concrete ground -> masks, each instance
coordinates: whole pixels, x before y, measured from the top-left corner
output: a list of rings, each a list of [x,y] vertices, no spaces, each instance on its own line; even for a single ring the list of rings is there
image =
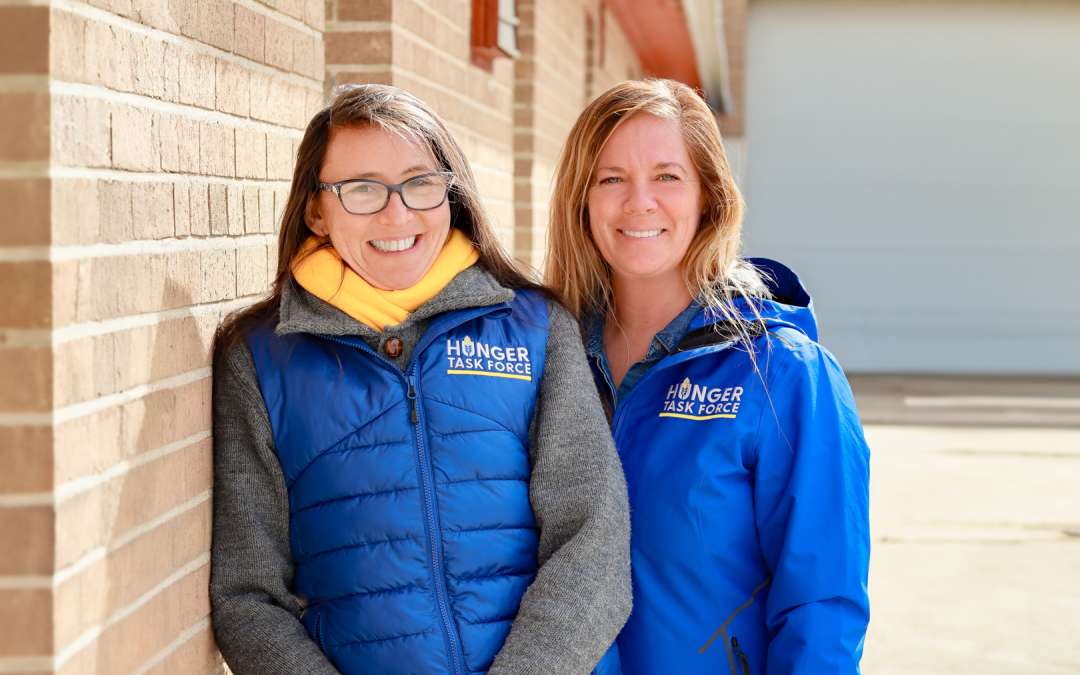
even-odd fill
[[[915,674],[1080,673],[1080,427],[1070,423],[1080,410],[1080,385],[1036,387],[1018,402],[1015,387],[1003,387],[1004,394],[976,390],[935,392],[894,382],[871,386],[853,379],[860,405],[885,424],[868,420],[866,431],[872,449],[871,508],[873,544],[870,582],[872,617],[862,668],[869,675]],[[933,426],[919,421],[926,418],[902,404],[907,396],[928,407]],[[893,395],[893,410],[882,402]],[[934,404],[935,397],[952,403]],[[1059,428],[1044,425],[1052,419]]]

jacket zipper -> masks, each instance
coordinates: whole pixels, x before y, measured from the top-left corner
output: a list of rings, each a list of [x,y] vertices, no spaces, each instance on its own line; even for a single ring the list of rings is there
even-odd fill
[[[739,665],[739,672],[734,675],[752,675],[749,660],[746,654],[741,650],[737,638],[733,635],[731,638],[730,643]]]
[[[446,588],[441,546],[438,539],[437,517],[431,463],[426,449],[420,408],[418,404],[419,392],[419,379],[415,374],[416,355],[420,352],[420,342],[413,352],[414,358],[407,374],[403,373],[364,342],[354,343],[334,336],[318,335],[329,341],[359,350],[368,354],[401,379],[406,386],[406,393],[410,408],[410,422],[414,425],[417,448],[417,460],[429,544],[431,552],[431,566],[435,588],[436,599],[440,614],[444,636],[448,644],[452,672],[458,675],[465,675],[464,658],[456,628],[450,615],[448,595]]]

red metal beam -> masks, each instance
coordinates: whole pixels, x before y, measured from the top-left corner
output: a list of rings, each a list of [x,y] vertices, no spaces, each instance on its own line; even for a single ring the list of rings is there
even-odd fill
[[[645,75],[675,79],[696,88],[701,87],[693,46],[681,0],[605,0],[604,4],[613,14],[641,62]]]

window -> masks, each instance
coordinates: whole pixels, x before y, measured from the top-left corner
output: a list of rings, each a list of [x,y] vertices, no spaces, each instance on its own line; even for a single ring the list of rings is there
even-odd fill
[[[495,58],[506,57],[512,58],[518,56],[517,29],[519,22],[516,10],[516,0],[472,0],[472,60],[475,65],[491,70]]]

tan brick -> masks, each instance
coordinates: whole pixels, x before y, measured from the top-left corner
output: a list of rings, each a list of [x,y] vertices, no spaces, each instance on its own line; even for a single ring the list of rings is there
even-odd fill
[[[112,335],[103,335],[65,342],[56,347],[56,369],[52,384],[56,390],[56,406],[62,407],[93,399],[115,391],[115,356]]]
[[[233,128],[217,122],[198,121],[199,134],[200,173],[216,176],[232,177],[235,172],[234,135]]]
[[[293,38],[293,61],[292,68],[295,73],[321,81],[324,67],[324,49],[323,42],[317,37],[296,31]]]
[[[210,233],[214,235],[223,235],[228,234],[229,229],[227,203],[227,197],[225,185],[217,183],[210,183],[209,188]]]
[[[252,185],[248,185],[243,187],[243,204],[244,232],[249,234],[258,233],[260,229],[259,206],[259,190],[257,186]]]
[[[286,180],[291,178],[293,169],[294,159],[292,152],[292,139],[276,134],[267,134],[267,172],[268,178]]]
[[[0,345],[0,370],[6,384],[0,388],[0,410],[7,412],[37,412],[51,410],[53,401],[52,382],[52,347],[13,347]]]
[[[33,656],[48,656],[52,654],[53,601],[51,589],[0,589],[0,625],[5,626],[5,630],[0,632],[0,657]]]
[[[47,261],[29,261],[27,262],[0,262],[0,287],[5,290],[6,301],[0,304],[0,327],[21,328],[44,328],[49,326],[51,311],[51,264]]]
[[[260,188],[259,193],[259,231],[263,233],[271,233],[275,231],[274,196],[274,192],[272,188]]]
[[[0,73],[9,74],[43,74],[48,71],[49,61],[49,7],[13,7],[9,6],[0,8]]]
[[[236,172],[238,177],[262,179],[266,178],[266,137],[264,133],[254,129],[237,128],[236,133]]]
[[[25,507],[0,507],[0,549],[6,552],[0,558],[0,575],[47,574],[53,570],[54,536],[54,512],[51,506],[29,506]]]
[[[217,648],[212,629],[208,626],[189,639],[162,661],[146,671],[145,675],[179,675],[187,673],[204,673],[219,672],[222,662],[221,656]]]
[[[48,91],[32,92],[0,93],[0,119],[4,119],[4,124],[0,126],[0,158],[9,161],[19,161],[48,160],[50,148],[49,129],[50,103]]]
[[[358,31],[356,32],[334,32],[325,34],[326,48],[326,63],[331,64],[375,64],[390,63],[392,48],[392,40],[390,31]]]
[[[94,179],[55,178],[51,180],[52,240],[54,244],[61,245],[96,243],[101,242],[100,233],[99,181]],[[16,202],[8,202],[17,211]],[[0,187],[0,196],[4,192]]]
[[[302,20],[304,16],[305,6],[305,0],[269,0],[268,4],[278,11],[294,19]]]
[[[292,47],[293,41],[293,29],[281,22],[271,19],[267,19],[265,29],[265,39],[264,56],[266,64],[283,70],[291,70],[293,61]]]
[[[236,184],[229,184],[226,189],[227,223],[228,221],[227,232],[230,235],[242,235],[244,231],[243,198],[243,190],[241,186]]]
[[[306,24],[321,32],[325,32],[325,21],[326,5],[324,0],[306,0],[305,4],[304,21]]]
[[[132,0],[135,20],[143,25],[174,34],[180,30],[180,25],[177,17],[173,13],[169,0]]]
[[[132,183],[125,181],[108,180],[100,182],[98,192],[98,208],[100,223],[99,227],[101,242],[106,243],[124,242],[132,239],[134,235],[132,201]]]
[[[125,446],[121,428],[122,412],[119,407],[111,407],[59,424],[55,430],[55,482],[59,484],[102,472],[127,457],[135,454],[135,449]]]
[[[134,183],[132,194],[132,208],[135,239],[160,239],[175,236],[173,183]]]
[[[198,4],[197,0],[164,0],[167,4],[166,10],[176,23],[179,33],[185,36],[192,37],[197,37],[198,29]]]
[[[179,101],[185,104],[212,109],[215,102],[215,59],[208,55],[185,52],[180,54],[179,61]]]
[[[237,250],[237,296],[241,297],[249,295],[263,295],[267,290],[266,282],[268,276],[266,250],[263,245],[251,247],[242,247]]]
[[[0,474],[0,494],[50,491],[53,485],[53,431],[52,427],[27,426],[0,426],[0,465],[6,468]]]
[[[339,21],[391,21],[391,0],[337,0],[337,17]]]
[[[164,44],[162,71],[162,99],[171,102],[180,102],[180,76],[181,48],[172,44]]]
[[[133,89],[135,93],[161,98],[164,94],[165,77],[164,72],[165,65],[164,56],[165,48],[164,44],[154,37],[143,35],[134,35],[132,39],[133,57]]]
[[[222,249],[220,250],[209,250],[200,252],[200,262],[202,274],[200,292],[197,301],[203,303],[225,300],[235,297],[236,261],[234,249]]]
[[[182,182],[174,184],[174,236],[179,237],[186,237],[191,235],[191,211],[190,207],[191,191],[190,183]]]
[[[77,321],[80,308],[79,297],[82,261],[74,260],[54,262],[51,276],[53,305],[50,311],[52,326],[61,327]]]
[[[86,22],[84,18],[69,12],[54,8],[50,17],[52,37],[48,42],[50,51],[49,56],[53,78],[60,81],[83,82],[87,81],[85,52],[86,36]]]
[[[137,171],[156,171],[160,169],[160,129],[154,123],[155,112],[149,110],[127,105],[116,105],[112,112],[112,165],[116,168]]]
[[[227,51],[231,50],[234,31],[234,14],[231,0],[198,0],[197,19],[200,39],[220,49]]]
[[[258,62],[262,62],[264,57],[265,31],[266,20],[264,15],[248,9],[240,4],[235,4],[234,39],[234,51],[240,55]]]
[[[288,186],[282,186],[274,188],[274,232],[279,231],[282,224],[284,210],[288,202],[289,190]]]
[[[0,228],[0,246],[22,246],[45,245],[50,242],[50,198],[51,188],[55,181],[51,181],[47,178],[0,180],[0,203],[5,205],[5,226]]]
[[[309,120],[304,109],[307,90],[262,73],[253,73],[251,87],[251,116],[256,119],[296,128],[304,128]]]
[[[216,106],[218,110],[245,117],[249,115],[250,77],[250,71],[244,67],[218,59],[216,63]]]
[[[124,28],[89,21],[87,25],[87,43],[88,71],[94,77],[93,81],[121,91],[134,91],[134,64],[135,52],[133,35]]]
[[[75,655],[58,671],[58,675],[74,675],[88,672],[107,673],[133,672],[174,640],[176,636],[207,616],[209,612],[208,586],[209,580],[209,567],[204,566],[168,587],[134,612],[108,627],[98,638]],[[132,640],[130,635],[139,635],[140,640]]]
[[[190,187],[190,218],[191,234],[195,236],[209,236],[211,232],[210,226],[209,193],[208,184],[194,183]]]
[[[188,563],[209,548],[210,503],[207,501],[181,514],[118,548],[77,575],[66,580],[56,588],[56,604],[65,611],[57,611],[56,639],[58,644],[67,644],[94,626],[102,623],[160,583],[178,568]]]
[[[137,528],[207,491],[212,483],[212,452],[210,439],[204,439],[153,461],[133,468],[128,472],[70,497],[57,506],[56,519],[57,546],[56,561],[59,567],[70,565],[95,548],[110,545]],[[148,419],[150,427],[156,423]]]

